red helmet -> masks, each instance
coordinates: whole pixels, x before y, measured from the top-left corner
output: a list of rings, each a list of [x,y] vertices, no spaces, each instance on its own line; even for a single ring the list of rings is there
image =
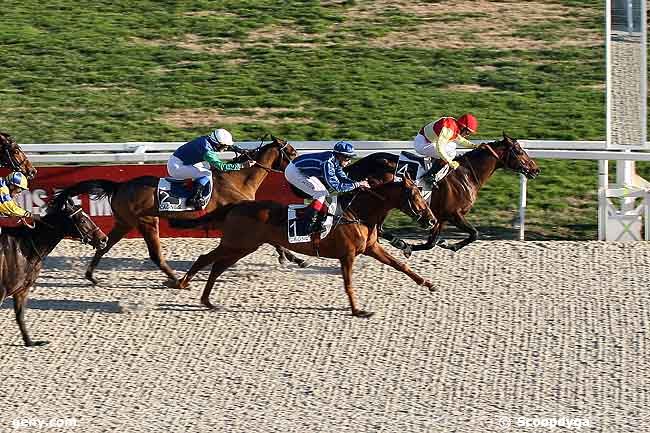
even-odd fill
[[[466,113],[459,117],[457,121],[458,125],[462,128],[467,128],[472,133],[476,133],[478,128],[478,121],[475,116],[469,113]]]

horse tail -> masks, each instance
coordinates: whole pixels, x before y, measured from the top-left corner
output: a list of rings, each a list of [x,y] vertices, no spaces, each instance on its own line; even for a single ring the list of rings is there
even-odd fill
[[[108,180],[89,180],[87,181],[83,181],[57,192],[52,202],[52,206],[59,209],[69,198],[86,193],[92,195],[99,199],[106,197],[111,198],[121,184],[121,183]]]

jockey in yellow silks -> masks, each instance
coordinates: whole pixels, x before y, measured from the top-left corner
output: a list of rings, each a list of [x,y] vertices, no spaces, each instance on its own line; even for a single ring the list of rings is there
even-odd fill
[[[420,129],[414,140],[414,148],[417,153],[438,160],[448,165],[451,169],[455,169],[459,166],[458,162],[454,161],[457,151],[457,147],[459,144],[465,147],[476,147],[467,137],[477,132],[478,124],[476,117],[471,114],[467,113],[456,119],[452,117],[443,117],[429,123]],[[434,164],[431,171],[425,175],[431,175],[437,165],[438,164]]]

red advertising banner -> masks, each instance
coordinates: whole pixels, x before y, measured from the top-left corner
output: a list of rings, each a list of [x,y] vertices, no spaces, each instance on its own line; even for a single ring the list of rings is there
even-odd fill
[[[102,179],[118,182],[124,182],[137,177],[150,175],[159,177],[167,175],[166,167],[161,164],[130,165],[78,166],[56,166],[38,167],[38,173],[36,177],[30,184],[30,190],[25,192],[16,198],[17,203],[25,209],[37,214],[46,206],[47,200],[54,192],[85,180]],[[294,203],[302,203],[302,200],[293,193],[281,173],[270,173],[257,192],[256,199],[271,200],[285,204]],[[91,217],[96,224],[106,233],[110,232],[113,225],[113,219],[110,203],[108,199],[95,200],[84,194],[76,200]],[[218,232],[212,230],[192,229],[179,229],[170,227],[166,219],[160,218],[160,237],[213,237],[218,236]],[[16,225],[17,220],[13,218],[0,218],[0,226]],[[134,229],[126,237],[140,237],[139,231]],[[3,168],[0,172],[3,176],[9,172]]]

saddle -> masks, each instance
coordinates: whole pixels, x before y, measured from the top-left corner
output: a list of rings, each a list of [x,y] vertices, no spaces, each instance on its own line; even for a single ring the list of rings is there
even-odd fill
[[[195,206],[191,199],[195,196],[195,188],[204,188],[204,187],[194,182],[190,179],[180,180],[168,177],[160,179],[157,187],[158,207],[160,211],[173,212],[181,212],[198,210]],[[211,199],[212,189],[212,178],[204,190],[209,190],[203,197],[203,209]]]
[[[311,222],[305,219],[304,215],[308,205],[304,204],[289,204],[287,212],[287,230],[289,243],[303,243],[312,241],[310,228]],[[323,224],[325,230],[320,233],[320,239],[324,239],[331,231],[336,216],[342,215],[342,210],[340,207],[336,196],[329,196],[326,202],[328,207],[328,214]]]

